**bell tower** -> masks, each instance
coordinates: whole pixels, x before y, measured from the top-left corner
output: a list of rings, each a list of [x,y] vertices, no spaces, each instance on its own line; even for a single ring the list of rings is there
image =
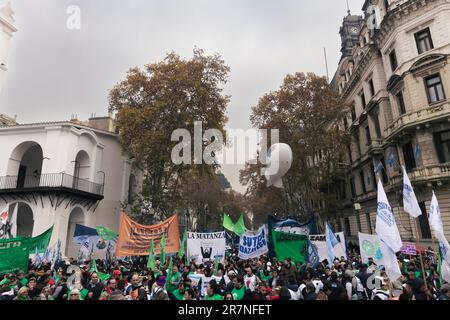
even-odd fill
[[[353,47],[358,44],[359,40],[359,36],[363,22],[364,21],[362,16],[352,15],[349,10],[347,16],[343,20],[343,22],[339,32],[341,37],[341,48],[342,58],[345,57],[351,56]]]
[[[7,68],[7,61],[11,40],[13,33],[17,31],[14,25],[14,13],[10,1],[4,6],[0,8],[0,93],[1,93],[3,82]]]

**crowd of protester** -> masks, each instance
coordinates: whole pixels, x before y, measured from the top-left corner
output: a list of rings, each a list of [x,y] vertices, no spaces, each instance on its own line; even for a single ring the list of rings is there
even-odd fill
[[[51,264],[45,263],[35,267],[30,259],[29,270],[0,275],[0,300],[255,300],[441,300],[450,300],[450,285],[440,280],[436,263],[432,257],[425,257],[422,265],[418,257],[398,257],[403,275],[398,281],[390,282],[385,273],[371,260],[367,263],[362,263],[356,246],[348,251],[348,259],[337,257],[330,268],[326,260],[315,266],[308,263],[294,263],[289,258],[283,261],[265,256],[255,259],[245,261],[238,258],[236,251],[228,250],[224,263],[186,261],[184,257],[167,257],[163,266],[158,259],[153,270],[148,270],[146,257],[138,257],[122,260],[107,261],[100,259],[78,262],[72,259],[68,261],[60,261],[51,269]]]

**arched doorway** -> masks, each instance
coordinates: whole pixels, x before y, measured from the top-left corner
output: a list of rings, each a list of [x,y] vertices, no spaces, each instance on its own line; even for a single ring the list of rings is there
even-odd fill
[[[73,188],[81,190],[89,191],[89,186],[85,180],[89,180],[91,172],[90,171],[90,160],[89,156],[87,152],[82,150],[78,152],[76,158],[74,162],[74,172],[73,177],[74,175]]]
[[[34,223],[34,219],[33,212],[31,208],[28,204],[21,202],[10,205],[10,215],[12,220],[11,222],[16,224],[17,231],[16,236],[19,237],[31,237],[33,234]],[[14,217],[14,214],[17,214],[17,217]],[[17,210],[16,208],[17,205]]]
[[[75,230],[76,224],[79,224],[84,225],[85,223],[83,210],[81,208],[77,207],[72,210],[69,216],[67,231],[66,245],[65,249],[65,253],[66,257],[71,258],[69,257],[77,258],[79,249],[77,245],[73,242],[73,238]]]
[[[43,160],[43,151],[41,147],[38,143],[32,141],[28,141],[20,144],[14,149],[8,162],[7,175],[15,177],[15,179],[10,181],[10,184],[16,184],[9,187],[13,188],[19,188],[39,186]]]

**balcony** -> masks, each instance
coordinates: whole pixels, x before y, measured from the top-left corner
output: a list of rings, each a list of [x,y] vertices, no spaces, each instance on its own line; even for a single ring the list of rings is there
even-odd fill
[[[384,150],[383,149],[383,144],[381,139],[372,139],[370,144],[367,147],[367,153],[370,155],[378,155],[376,154],[382,155]]]
[[[72,195],[86,198],[90,200],[97,201],[103,199],[104,186],[87,180],[78,178],[65,173],[50,173],[48,174],[17,176],[6,176],[0,177],[0,195],[23,195],[41,193],[51,193]]]
[[[417,184],[421,184],[435,182],[445,180],[450,180],[450,163],[444,163],[440,164],[428,165],[423,167],[417,168],[408,172],[408,175],[412,183]],[[403,183],[403,175],[398,175],[391,178],[391,185],[395,186],[399,185]]]
[[[446,119],[450,117],[450,104],[448,100],[443,102],[437,103],[422,109],[407,113],[403,115],[393,122],[385,131],[387,140],[391,138],[399,133],[403,130],[411,127],[415,127],[424,123],[429,122],[435,121],[444,118]]]

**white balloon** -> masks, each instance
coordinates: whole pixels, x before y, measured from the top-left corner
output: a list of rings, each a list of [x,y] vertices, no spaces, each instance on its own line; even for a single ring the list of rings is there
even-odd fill
[[[273,185],[278,188],[283,188],[282,177],[288,172],[290,168],[292,163],[292,159],[293,155],[290,146],[284,143],[278,143],[271,146],[268,153],[268,158],[267,165],[265,169],[264,174],[266,178],[268,187]]]

